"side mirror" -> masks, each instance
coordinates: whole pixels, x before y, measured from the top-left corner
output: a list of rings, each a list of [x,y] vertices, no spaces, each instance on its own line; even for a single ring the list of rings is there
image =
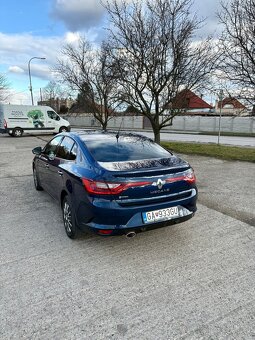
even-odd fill
[[[32,152],[32,153],[36,155],[40,155],[42,151],[42,147],[37,147],[33,149]]]
[[[48,156],[48,158],[51,162],[52,161],[55,159],[55,155],[52,151]]]

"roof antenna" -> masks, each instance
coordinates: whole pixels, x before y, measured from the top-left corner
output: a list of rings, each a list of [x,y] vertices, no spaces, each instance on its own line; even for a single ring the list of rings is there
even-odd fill
[[[122,118],[118,131],[116,135],[117,142],[118,142],[120,135],[119,135],[122,123],[123,123],[124,116],[122,116]]]

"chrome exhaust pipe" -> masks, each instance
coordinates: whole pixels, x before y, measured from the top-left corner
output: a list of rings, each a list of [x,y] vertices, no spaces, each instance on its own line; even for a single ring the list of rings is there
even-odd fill
[[[127,233],[126,236],[128,238],[132,238],[136,236],[136,232],[132,231],[131,231]]]

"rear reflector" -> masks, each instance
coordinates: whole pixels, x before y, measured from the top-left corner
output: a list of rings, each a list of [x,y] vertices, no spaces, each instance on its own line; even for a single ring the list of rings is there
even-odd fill
[[[103,235],[108,235],[112,234],[113,230],[108,230],[104,229],[102,230],[98,230],[98,234]]]
[[[7,123],[5,119],[4,120],[4,129],[7,129]]]

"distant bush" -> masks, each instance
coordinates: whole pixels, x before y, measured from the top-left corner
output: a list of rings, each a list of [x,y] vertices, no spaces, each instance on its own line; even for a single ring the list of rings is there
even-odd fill
[[[67,106],[65,105],[61,105],[59,111],[60,114],[64,114],[68,113],[68,109],[69,110]]]

